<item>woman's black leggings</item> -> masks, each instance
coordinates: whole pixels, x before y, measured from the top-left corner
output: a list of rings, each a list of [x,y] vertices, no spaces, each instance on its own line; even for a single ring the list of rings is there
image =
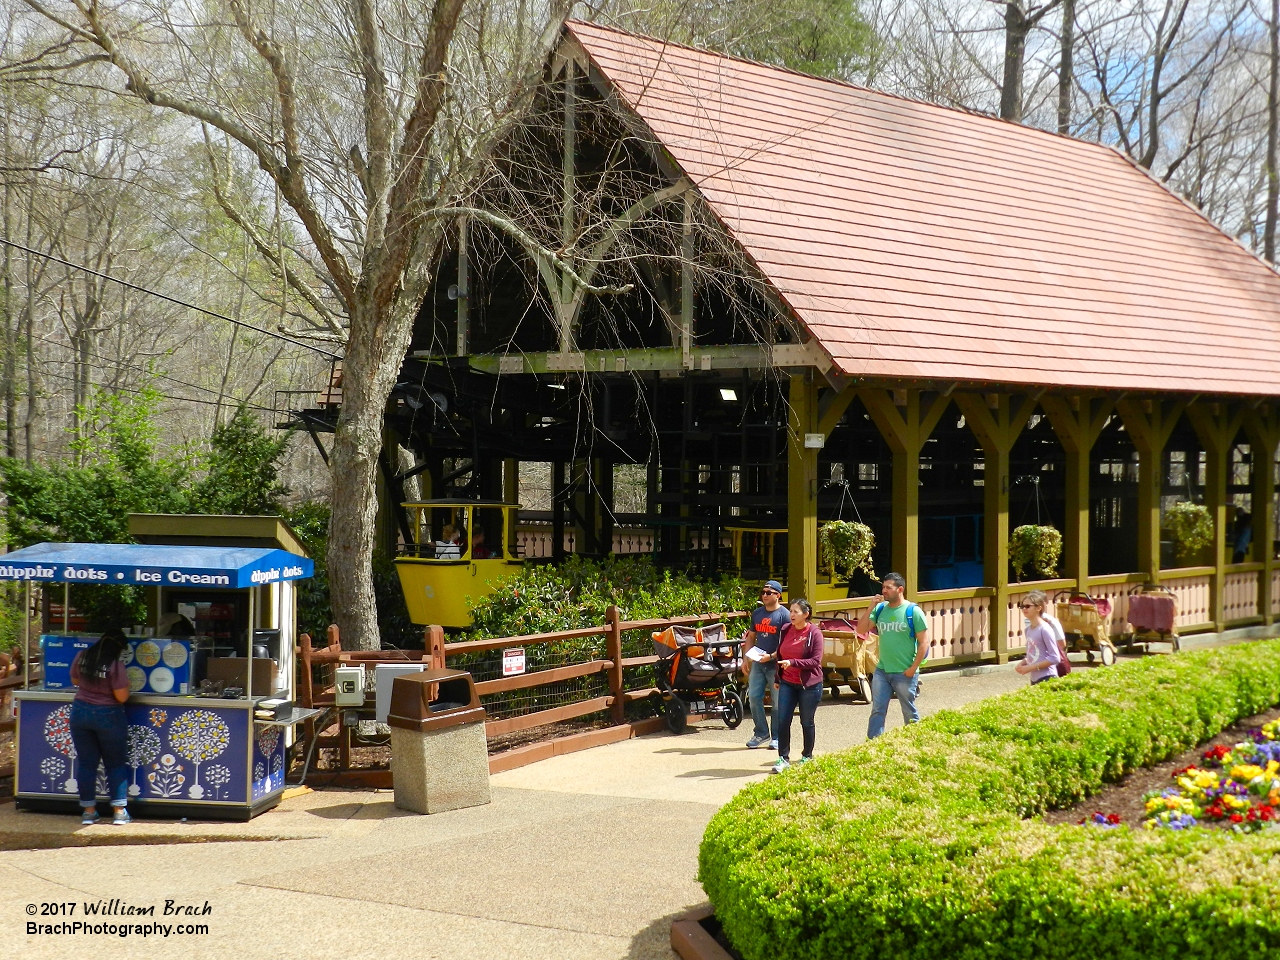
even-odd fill
[[[778,710],[777,733],[779,756],[789,760],[791,721],[798,705],[803,741],[802,756],[812,757],[815,740],[815,714],[822,695],[821,681],[807,688],[800,685],[781,681],[778,690]]]

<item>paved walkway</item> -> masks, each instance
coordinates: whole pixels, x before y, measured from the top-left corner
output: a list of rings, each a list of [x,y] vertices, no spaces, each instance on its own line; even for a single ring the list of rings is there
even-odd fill
[[[255,821],[241,825],[159,822],[83,827],[73,818],[0,810],[0,944],[11,956],[60,958],[73,956],[187,958],[440,958],[444,960],[551,958],[672,960],[668,937],[671,918],[706,900],[695,876],[698,843],[709,817],[743,785],[765,777],[774,754],[744,749],[750,722],[732,733],[716,722],[696,724],[683,736],[655,735],[552,759],[493,777],[494,799],[488,806],[427,817],[397,811],[390,792],[320,791],[294,797]],[[184,920],[209,924],[209,936],[175,936],[141,945],[114,936],[27,937],[27,904],[53,902],[82,904],[110,898],[163,910],[165,899],[211,907],[209,916]],[[921,705],[925,714],[1017,688],[1027,682],[1009,669],[928,677]],[[818,754],[862,741],[869,709],[846,699],[824,701],[818,712]],[[890,705],[890,727],[900,724],[896,705]]]

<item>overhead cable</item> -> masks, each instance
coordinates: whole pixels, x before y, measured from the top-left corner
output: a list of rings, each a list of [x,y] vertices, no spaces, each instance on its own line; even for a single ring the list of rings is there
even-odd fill
[[[33,249],[4,237],[0,237],[0,243],[32,255],[41,257],[85,273],[174,304],[238,326],[244,327],[268,336],[317,353],[331,360],[341,360],[340,356],[308,342],[206,309],[196,305],[66,260],[49,253]]]

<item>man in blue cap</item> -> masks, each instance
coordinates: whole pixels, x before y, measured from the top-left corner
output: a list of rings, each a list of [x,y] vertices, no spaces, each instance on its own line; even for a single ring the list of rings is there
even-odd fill
[[[777,580],[768,580],[762,588],[760,603],[752,613],[750,630],[746,633],[744,649],[753,647],[757,652],[746,659],[750,666],[748,693],[750,709],[754,724],[754,734],[746,745],[752,749],[766,746],[777,750],[777,723],[776,660],[782,629],[790,623],[789,612],[780,603],[782,587]],[[764,698],[767,689],[770,693],[773,707],[769,718],[765,715]]]

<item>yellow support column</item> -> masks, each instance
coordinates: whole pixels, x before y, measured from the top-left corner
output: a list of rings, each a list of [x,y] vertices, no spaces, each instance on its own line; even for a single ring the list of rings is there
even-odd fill
[[[1009,461],[1012,447],[1036,407],[1036,399],[1030,398],[1016,399],[1006,394],[986,396],[975,394],[957,394],[956,402],[984,452],[984,581],[996,591],[991,600],[990,623],[992,646],[1000,663],[1008,661],[1009,531]]]
[[[1158,583],[1160,574],[1160,502],[1163,478],[1162,466],[1163,452],[1169,437],[1186,407],[1186,400],[1148,400],[1123,398],[1115,404],[1132,442],[1139,455],[1138,504],[1138,568],[1151,584]]]
[[[1114,400],[1087,396],[1066,397],[1050,395],[1039,400],[1064,449],[1066,462],[1064,545],[1064,574],[1076,582],[1078,591],[1088,592],[1090,508],[1091,451],[1114,408]]]
[[[805,446],[806,435],[816,435],[818,430],[818,388],[812,371],[791,374],[789,385],[789,412],[787,436],[788,458],[788,598],[810,597],[817,582],[817,528],[818,448]]]
[[[950,402],[950,397],[935,394],[926,401],[920,390],[889,391],[877,388],[861,388],[858,395],[893,453],[892,490],[893,500],[891,560],[894,571],[903,574],[910,592],[919,590],[919,454]]]
[[[1268,624],[1273,622],[1271,585],[1275,563],[1273,546],[1275,525],[1274,497],[1275,491],[1275,461],[1277,449],[1280,444],[1280,419],[1272,407],[1247,411],[1244,423],[1250,441],[1253,465],[1251,507],[1253,537],[1252,544],[1252,560],[1263,563],[1263,569],[1260,573],[1258,596],[1258,612]]]
[[[503,464],[503,499],[505,503],[519,504],[519,461],[515,459],[504,459]]]
[[[1225,403],[1196,402],[1188,405],[1187,414],[1206,452],[1205,506],[1209,509],[1214,525],[1214,538],[1212,550],[1213,578],[1210,601],[1210,617],[1219,632],[1224,628],[1226,619],[1223,609],[1223,596],[1228,558],[1227,473],[1231,450],[1244,419],[1244,408],[1234,409]]]

